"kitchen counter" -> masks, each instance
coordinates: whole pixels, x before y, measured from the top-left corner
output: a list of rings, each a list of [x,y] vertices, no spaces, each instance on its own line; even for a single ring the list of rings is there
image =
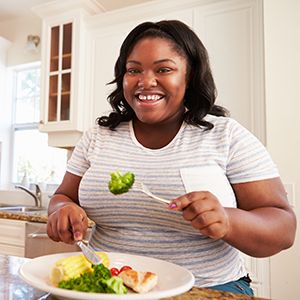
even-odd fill
[[[0,218],[7,219],[15,220],[19,220],[23,221],[32,222],[47,223],[48,218],[46,210],[45,211],[39,212],[16,212],[4,211],[0,211]],[[88,219],[88,225],[89,227],[93,227],[95,224],[92,220]]]
[[[0,218],[7,219],[19,220],[23,221],[34,222],[47,223],[47,213],[43,212],[29,212],[31,213],[26,212],[22,213],[23,212],[14,212],[4,211],[0,211]]]
[[[3,300],[37,300],[46,293],[36,289],[30,286],[24,282],[21,278],[18,273],[19,267],[25,262],[29,259],[12,256],[0,255],[0,299]],[[164,299],[165,300],[226,300],[258,300],[263,298],[252,297],[217,291],[212,290],[204,288],[194,288],[191,290],[181,295]],[[58,298],[51,295],[42,299],[54,300]]]

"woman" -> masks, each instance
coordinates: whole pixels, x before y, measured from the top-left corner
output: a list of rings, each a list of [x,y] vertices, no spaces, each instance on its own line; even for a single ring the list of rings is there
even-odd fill
[[[194,32],[180,21],[163,21],[155,23],[149,22],[140,24],[129,33],[122,45],[115,67],[115,89],[108,97],[113,110],[109,116],[103,116],[98,119],[98,125],[86,132],[76,147],[70,160],[63,181],[50,201],[49,209],[48,234],[53,240],[71,243],[83,237],[87,226],[87,216],[96,222],[96,227],[90,242],[93,247],[103,251],[124,252],[155,257],[177,263],[191,270],[195,276],[197,286],[226,290],[238,293],[253,294],[240,252],[256,257],[264,257],[272,255],[291,246],[294,242],[296,223],[295,216],[286,199],[286,194],[275,166],[263,145],[249,132],[234,120],[226,116],[226,109],[215,105],[216,91],[206,50]],[[133,189],[125,194],[116,196],[110,193],[107,186],[111,171],[134,172],[136,180],[144,182],[156,195],[172,200],[168,207]]]

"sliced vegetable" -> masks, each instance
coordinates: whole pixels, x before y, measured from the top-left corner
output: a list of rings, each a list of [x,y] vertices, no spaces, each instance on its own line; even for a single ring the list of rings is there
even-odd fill
[[[71,278],[78,277],[84,272],[88,271],[91,272],[93,271],[91,263],[87,261],[83,255],[74,255],[58,260],[55,265],[52,269],[50,275],[50,280],[53,285],[57,286],[59,282],[63,280],[67,280]],[[108,267],[110,262],[107,254],[103,252],[96,252],[99,257],[104,265]]]
[[[119,274],[119,270],[116,268],[111,268],[110,271],[112,276],[117,276]]]
[[[119,273],[120,273],[126,270],[130,270],[133,269],[129,266],[126,265],[122,267],[119,271]]]

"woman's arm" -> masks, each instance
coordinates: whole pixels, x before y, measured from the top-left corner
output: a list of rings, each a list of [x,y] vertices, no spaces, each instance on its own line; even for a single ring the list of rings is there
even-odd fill
[[[81,177],[66,172],[63,181],[51,199],[49,204],[48,211],[47,234],[48,232],[49,237],[55,241],[62,241],[66,243],[74,243],[75,240],[79,240],[83,238],[87,229],[87,216],[84,210],[79,206],[78,195],[78,191]]]
[[[62,182],[51,198],[48,208],[48,215],[50,215],[59,208],[67,204],[74,203],[79,204],[78,196],[78,192],[79,186],[81,179],[81,177],[75,175],[68,172],[65,173],[65,174]]]
[[[296,224],[296,218],[294,213],[288,203],[285,190],[279,178],[263,180],[238,184],[234,184],[233,187],[238,204],[238,208],[224,208],[216,197],[209,192],[193,192],[182,196],[172,201],[169,209],[182,210],[184,219],[190,221],[193,227],[197,229],[203,234],[215,239],[221,238],[225,241],[248,255],[256,257],[264,257],[272,255],[291,246],[295,238]]]
[[[243,183],[233,185],[238,204],[238,209],[225,208],[229,218],[229,228],[228,232],[223,239],[230,244],[239,249],[246,254],[257,257],[264,257],[272,255],[284,249],[291,247],[295,239],[296,225],[296,217],[288,202],[282,182],[279,178]]]

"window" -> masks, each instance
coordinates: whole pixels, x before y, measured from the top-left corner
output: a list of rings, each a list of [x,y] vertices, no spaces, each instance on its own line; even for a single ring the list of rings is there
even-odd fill
[[[39,132],[38,125],[40,118],[40,66],[36,64],[32,64],[24,68],[16,68],[13,72],[13,84],[14,88],[13,99],[13,105],[14,119],[12,128],[13,136],[13,176],[12,181],[15,183],[31,183],[54,184],[59,184],[65,172],[67,157],[67,150],[47,146],[47,134]]]

